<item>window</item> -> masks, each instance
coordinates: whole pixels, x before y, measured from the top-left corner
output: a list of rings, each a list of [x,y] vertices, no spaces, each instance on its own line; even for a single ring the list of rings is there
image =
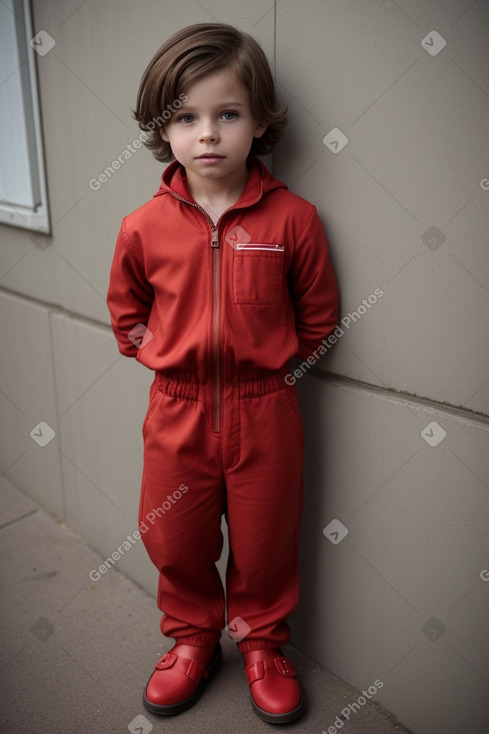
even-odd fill
[[[35,40],[33,36],[29,0],[1,0],[0,5],[0,222],[41,232],[50,233],[39,105],[37,90]]]

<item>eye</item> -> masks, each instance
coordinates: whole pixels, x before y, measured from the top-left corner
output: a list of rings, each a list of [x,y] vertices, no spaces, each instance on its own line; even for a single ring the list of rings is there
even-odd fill
[[[222,113],[221,117],[226,121],[230,121],[234,119],[238,116],[236,112],[232,111],[227,111]]]
[[[190,114],[183,114],[178,118],[179,120],[180,121],[185,124],[189,124],[194,121],[195,118]]]

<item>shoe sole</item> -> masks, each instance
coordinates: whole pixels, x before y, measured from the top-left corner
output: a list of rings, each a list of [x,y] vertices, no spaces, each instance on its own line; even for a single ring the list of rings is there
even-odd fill
[[[148,700],[145,691],[143,695],[143,705],[148,711],[154,714],[167,716],[180,714],[193,706],[201,696],[208,682],[212,676],[217,670],[222,660],[222,651],[220,643],[207,667],[208,678],[202,678],[194,694],[183,701],[173,704],[164,705],[156,704]]]
[[[303,695],[301,691],[301,699],[299,704],[296,708],[289,712],[278,714],[271,713],[262,709],[256,704],[251,695],[250,696],[252,707],[256,715],[267,723],[274,724],[283,724],[291,722],[301,717],[305,709],[305,704]]]

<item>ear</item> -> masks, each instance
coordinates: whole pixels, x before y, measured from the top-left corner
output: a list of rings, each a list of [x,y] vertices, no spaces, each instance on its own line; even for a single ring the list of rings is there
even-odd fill
[[[163,141],[169,143],[169,139],[164,127],[161,127],[160,130],[160,135]]]
[[[259,123],[256,128],[254,133],[254,137],[257,138],[261,138],[265,133],[268,127],[268,124],[263,123]]]

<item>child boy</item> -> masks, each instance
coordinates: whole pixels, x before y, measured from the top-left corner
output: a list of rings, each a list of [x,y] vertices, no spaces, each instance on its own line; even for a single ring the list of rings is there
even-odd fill
[[[298,536],[302,505],[303,432],[295,388],[286,378],[293,355],[305,360],[334,329],[338,318],[338,293],[325,235],[314,207],[273,178],[256,156],[272,151],[287,121],[277,104],[272,76],[264,53],[252,38],[225,24],[200,24],[180,30],[161,47],[143,73],[134,116],[149,137],[146,143],[159,161],[172,160],[153,199],[123,220],[116,246],[107,298],[114,332],[121,352],[156,371],[143,428],[144,464],[139,516],[145,547],[159,572],[158,605],[163,612],[161,631],[176,641],[174,647],[158,662],[144,693],[145,708],[160,715],[181,713],[195,703],[221,659],[220,635],[226,623],[243,656],[253,709],[265,722],[284,723],[300,717],[304,708],[302,690],[290,661],[280,648],[291,639],[287,619],[298,604]],[[221,517],[225,513],[229,532],[229,557],[226,575],[226,596],[215,564],[222,551]],[[165,512],[157,511],[169,495],[174,498]]]

